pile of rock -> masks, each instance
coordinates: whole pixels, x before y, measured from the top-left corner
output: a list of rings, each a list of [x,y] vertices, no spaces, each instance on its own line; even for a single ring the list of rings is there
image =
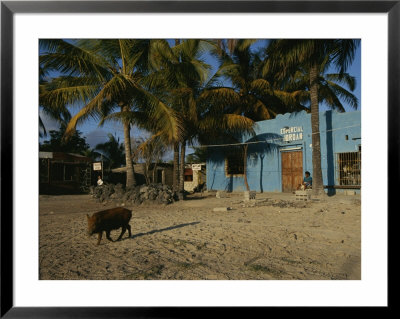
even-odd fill
[[[169,185],[157,184],[143,185],[124,189],[123,184],[105,184],[105,185],[94,187],[91,190],[92,197],[96,199],[100,202],[108,201],[112,201],[127,205],[138,205],[144,203],[169,204],[178,200],[177,193],[173,191],[172,187],[168,186]]]
[[[303,208],[310,207],[311,203],[310,202],[300,201],[292,201],[276,199],[264,198],[265,199],[248,200],[244,200],[242,205],[240,206],[245,207],[257,207],[268,206],[284,208]]]

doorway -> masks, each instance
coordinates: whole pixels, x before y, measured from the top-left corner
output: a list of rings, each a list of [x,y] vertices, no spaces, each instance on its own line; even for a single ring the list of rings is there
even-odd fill
[[[292,151],[288,152],[281,152],[282,174],[282,192],[292,192],[296,190],[299,184],[301,184],[303,179],[303,158],[302,151]]]

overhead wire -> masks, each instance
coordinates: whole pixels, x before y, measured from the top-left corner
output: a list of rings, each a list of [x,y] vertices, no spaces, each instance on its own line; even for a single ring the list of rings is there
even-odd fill
[[[245,145],[263,143],[268,143],[278,141],[283,141],[284,137],[280,137],[278,138],[268,139],[257,141],[246,142],[236,143],[223,144],[203,145],[199,145],[195,147],[211,147],[230,146]],[[308,133],[308,135],[319,134],[334,131],[361,126],[362,125],[359,124],[355,125],[345,127],[326,130],[312,133]]]

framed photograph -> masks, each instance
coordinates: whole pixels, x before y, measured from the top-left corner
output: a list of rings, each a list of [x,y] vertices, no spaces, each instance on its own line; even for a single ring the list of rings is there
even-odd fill
[[[1,1],[1,318],[89,318],[182,317],[195,312],[223,315],[229,306],[242,313],[261,307],[286,307],[295,310],[306,307],[389,307],[388,282],[389,212],[395,210],[394,192],[398,178],[399,142],[400,1]],[[70,132],[76,147],[66,148],[62,135]],[[182,105],[199,106],[194,120],[193,111],[165,106]],[[174,153],[187,163],[177,170]],[[322,162],[319,168],[314,166],[317,149]],[[305,54],[312,47],[325,55]],[[146,130],[139,139],[125,140]],[[157,147],[152,143],[164,134]],[[224,106],[217,101],[223,95]]]

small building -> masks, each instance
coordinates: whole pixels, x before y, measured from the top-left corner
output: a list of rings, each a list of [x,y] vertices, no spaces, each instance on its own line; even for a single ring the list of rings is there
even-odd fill
[[[159,163],[155,164],[153,163],[149,165],[148,174],[148,179],[150,183],[160,183],[165,185],[172,186],[173,184],[173,165],[166,163]],[[146,167],[144,163],[138,163],[134,165],[134,170],[136,174],[142,174],[144,177],[146,174]]]
[[[244,163],[245,145],[247,145],[247,181],[251,190],[261,192],[291,192],[296,189],[303,179],[305,171],[309,171],[313,177],[311,114],[302,112],[279,115],[274,119],[257,122],[255,130],[256,137],[241,136],[240,142],[244,144],[209,147],[210,155],[207,161],[207,186],[209,190],[242,191],[246,190],[244,179]],[[333,111],[327,111],[319,113],[320,123],[321,163],[324,186],[328,192],[333,193],[339,190],[350,189],[360,192],[361,186],[361,111],[340,113]]]
[[[148,178],[150,183],[160,183],[166,185],[173,186],[173,165],[166,163],[158,163],[157,165],[153,164],[150,165],[148,173]],[[134,171],[137,184],[146,184],[146,168],[144,163],[135,163],[134,166]],[[111,170],[111,174],[118,175],[122,175],[119,179],[121,183],[125,183],[126,173],[126,167],[122,167],[120,168],[116,168]],[[110,178],[112,182],[112,180],[118,179],[114,177],[115,178]]]
[[[39,194],[65,194],[78,193],[86,191],[92,183],[92,169],[91,165],[92,161],[90,158],[78,154],[58,152],[39,152]]]
[[[184,190],[189,192],[193,192],[197,187],[203,185],[206,181],[206,163],[199,163],[197,164],[187,164],[185,165],[184,176]]]

